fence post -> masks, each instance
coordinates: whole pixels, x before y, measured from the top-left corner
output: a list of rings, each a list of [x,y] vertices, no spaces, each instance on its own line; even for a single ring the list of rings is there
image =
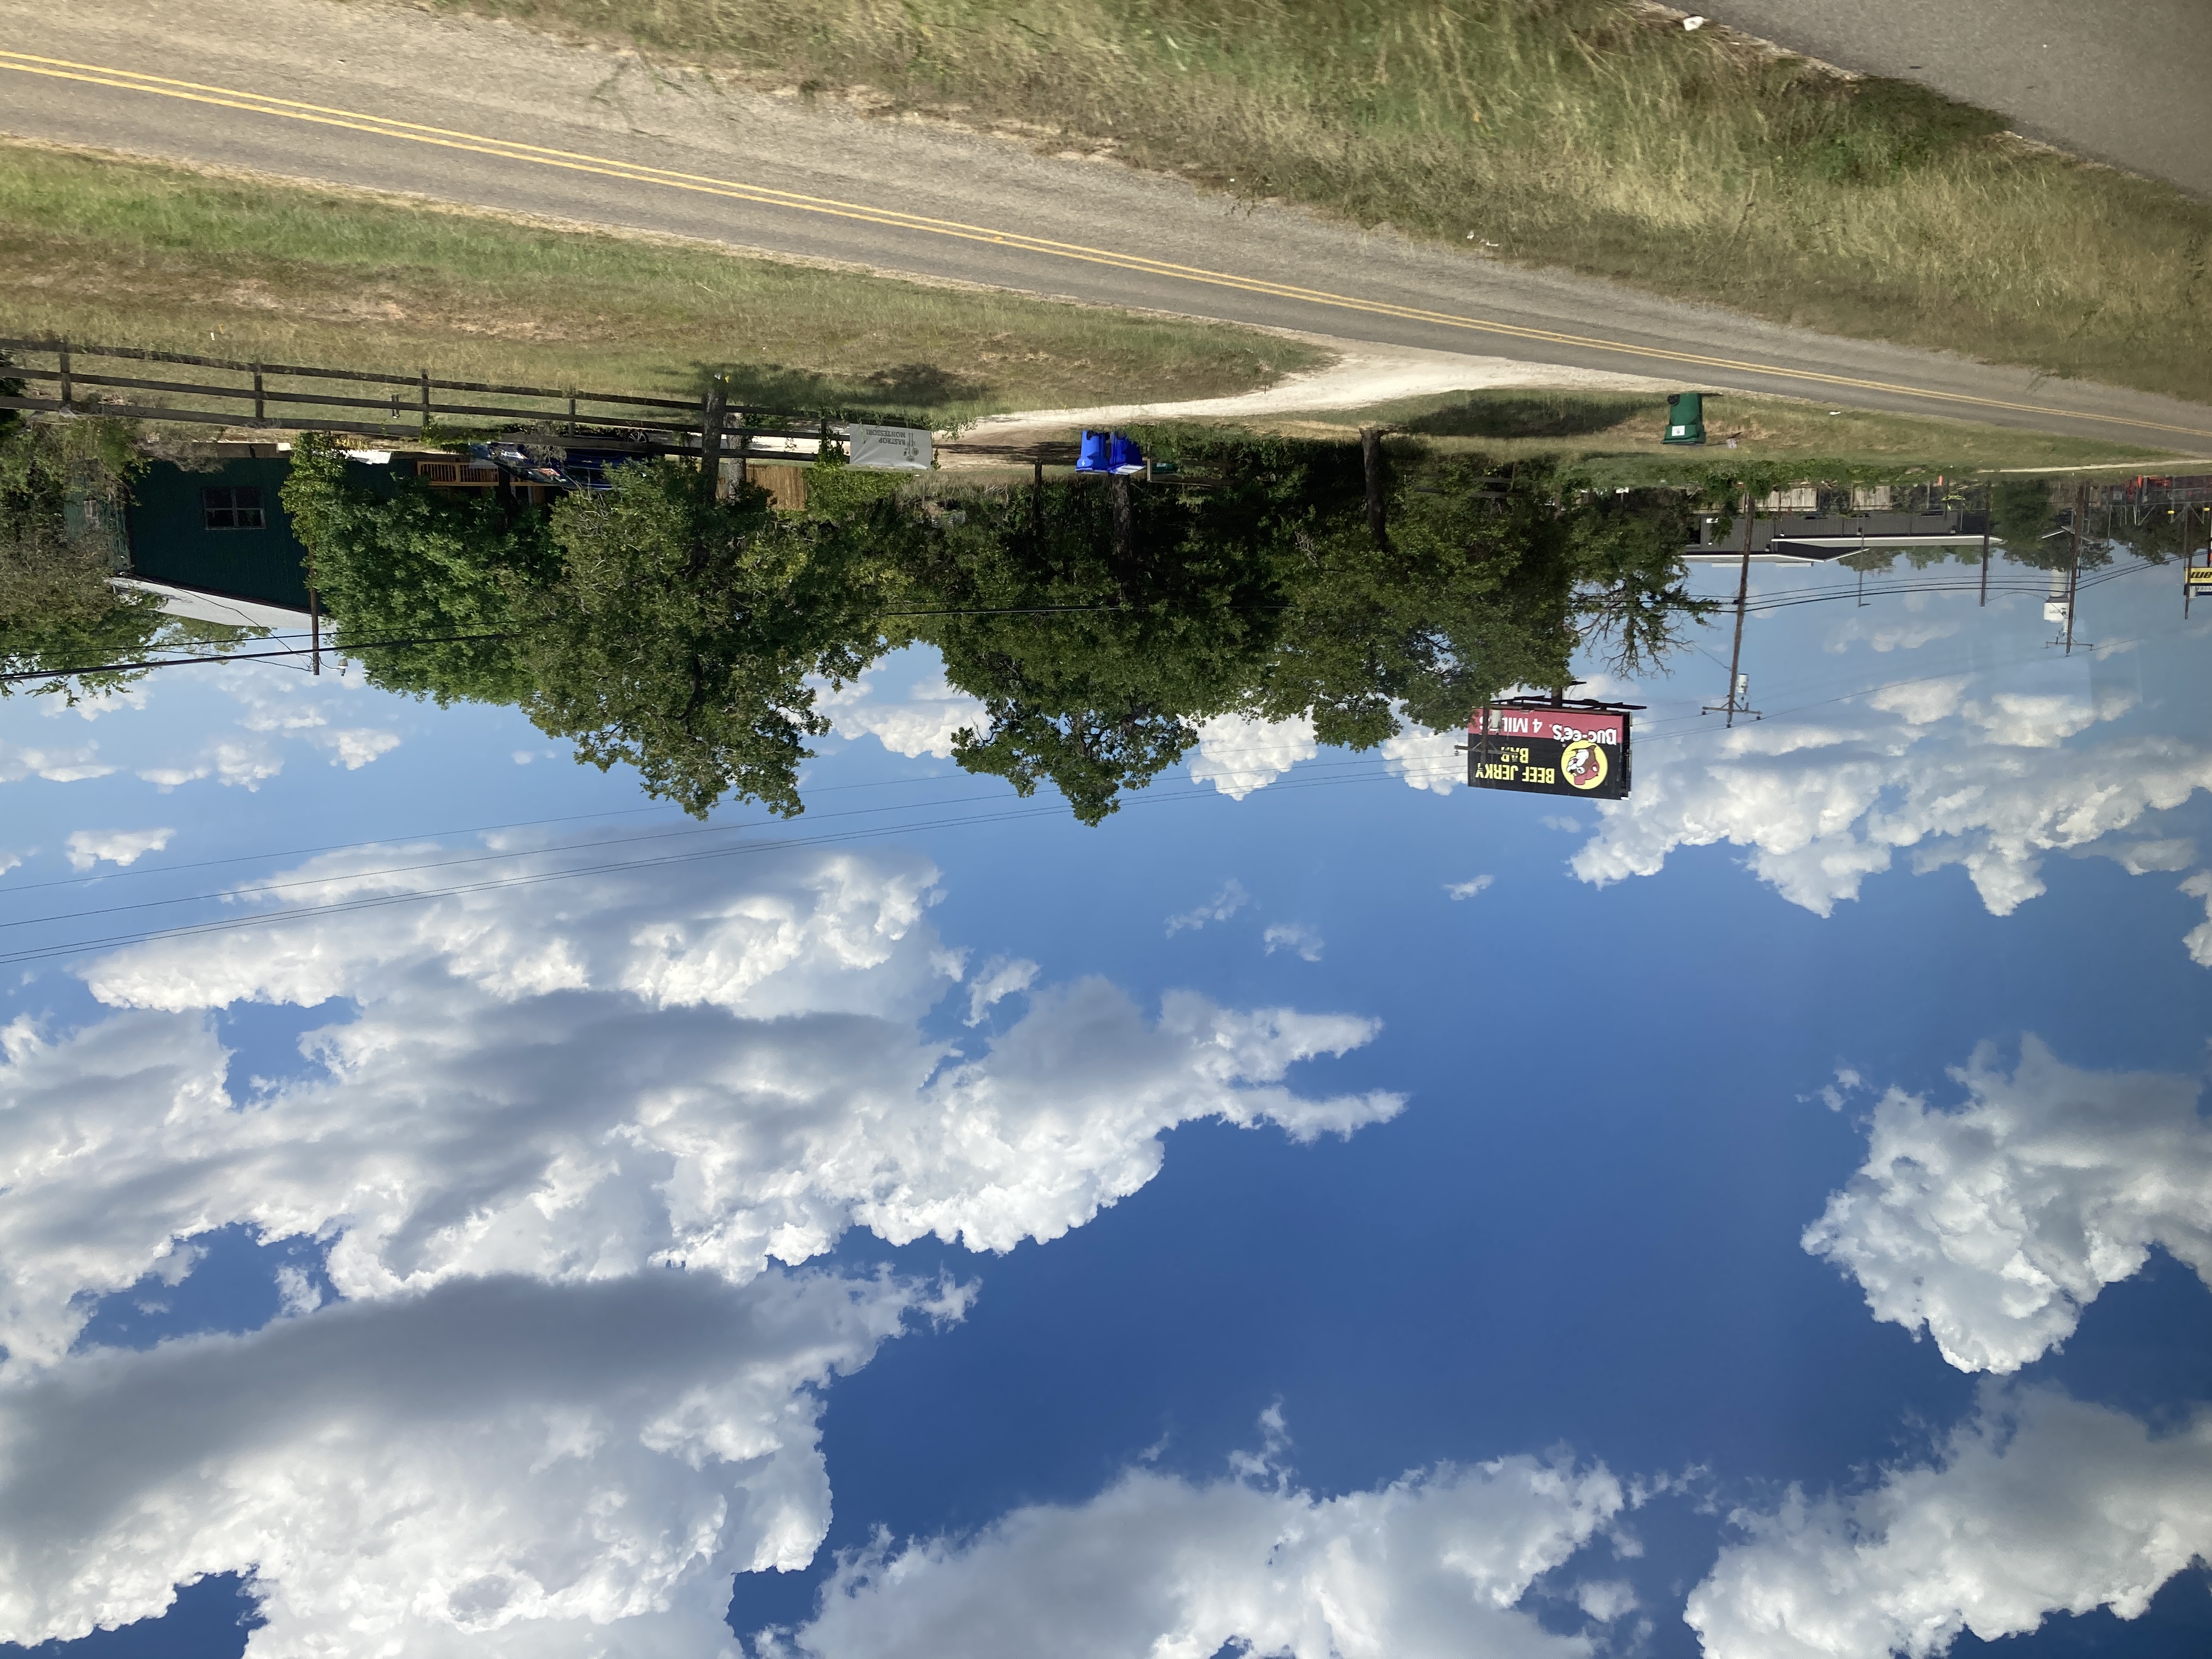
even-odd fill
[[[261,367],[258,362],[252,369],[253,416],[255,422],[259,425],[265,418],[264,376]]]
[[[58,342],[59,402],[62,412],[66,413],[70,411],[72,398],[70,355],[68,343],[65,338]]]
[[[426,438],[428,425],[431,419],[431,386],[428,373],[426,368],[420,371],[420,435]]]

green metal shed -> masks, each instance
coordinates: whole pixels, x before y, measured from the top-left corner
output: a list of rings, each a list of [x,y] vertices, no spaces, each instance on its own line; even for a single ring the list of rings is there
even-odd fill
[[[290,466],[288,455],[226,459],[215,471],[186,471],[170,462],[155,462],[135,481],[127,520],[132,574],[141,580],[301,611],[309,605],[304,564],[307,551],[295,537],[278,495]]]

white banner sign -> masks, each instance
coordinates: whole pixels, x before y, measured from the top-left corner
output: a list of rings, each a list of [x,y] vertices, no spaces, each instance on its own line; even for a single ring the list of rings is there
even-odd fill
[[[933,467],[932,433],[923,429],[855,424],[849,426],[849,464],[854,468],[927,471]]]

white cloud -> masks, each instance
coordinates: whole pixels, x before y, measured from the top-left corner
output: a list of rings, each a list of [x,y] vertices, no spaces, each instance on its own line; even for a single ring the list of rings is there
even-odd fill
[[[43,699],[49,719],[72,714],[89,721],[118,711],[141,712],[148,706],[149,689],[142,683],[92,690],[80,690],[73,701],[54,696]]]
[[[1547,815],[1539,820],[1545,828],[1572,833],[1578,833],[1583,827],[1579,818],[1568,815]]]
[[[964,1023],[971,1027],[980,1024],[988,1010],[1006,996],[1026,991],[1033,985],[1041,969],[1038,963],[1026,959],[994,957],[984,964],[969,987],[969,1011]]]
[[[1909,726],[1926,725],[1957,714],[1972,677],[1964,675],[1908,681],[1881,688],[1868,696],[1868,705],[1875,710],[1899,714]]]
[[[19,781],[33,775],[48,781],[70,782],[109,775],[118,769],[94,760],[99,746],[94,743],[70,749],[33,748],[0,744],[0,782]]]
[[[147,853],[163,850],[176,832],[172,827],[143,830],[74,831],[66,839],[68,861],[74,870],[88,871],[102,861],[126,867]]]
[[[317,733],[315,742],[331,750],[331,763],[356,771],[399,745],[403,739],[397,732],[366,728],[343,728]]]
[[[2200,1408],[2181,1429],[2154,1439],[2136,1419],[2048,1390],[1987,1387],[1972,1417],[1950,1436],[1935,1463],[1887,1470],[1875,1487],[1854,1497],[1808,1500],[1795,1490],[1778,1513],[1733,1515],[1749,1541],[1724,1549],[1710,1576],[1690,1594],[1685,1617],[1699,1633],[1707,1659],[1933,1659],[1966,1630],[1987,1642],[2034,1630],[2048,1613],[2108,1607],[2123,1620],[2141,1615],[2159,1587],[2197,1556],[2212,1554],[2212,1413]]]
[[[814,1620],[795,1632],[763,1632],[755,1640],[763,1659],[1027,1659],[1047,1653],[1069,1659],[1206,1659],[1226,1646],[1286,1659],[1565,1659],[1590,1651],[1586,1639],[1548,1633],[1516,1606],[1537,1577],[1566,1561],[1626,1506],[1622,1487],[1606,1469],[1522,1456],[1417,1471],[1381,1487],[1322,1500],[1293,1487],[1267,1458],[1239,1459],[1243,1479],[1201,1483],[1134,1469],[1085,1504],[1017,1509],[969,1540],[927,1539],[894,1551],[887,1540],[838,1562]]]
[[[22,856],[0,849],[0,876],[18,866],[23,862]]]
[[[1219,792],[1238,800],[1272,782],[1299,763],[1314,757],[1319,751],[1310,720],[1302,716],[1287,721],[1272,722],[1228,714],[1208,720],[1198,728],[1197,754],[1189,763],[1190,775],[1196,783],[1212,782]]]
[[[1482,873],[1465,881],[1446,884],[1445,890],[1453,901],[1462,901],[1476,896],[1493,885],[1496,878],[1492,874]]]
[[[1636,1610],[1639,1604],[1632,1586],[1625,1581],[1613,1580],[1586,1583],[1577,1585],[1574,1593],[1577,1604],[1591,1618],[1601,1622],[1610,1622]]]
[[[2116,862],[2130,875],[2177,872],[2187,868],[2196,859],[2196,842],[2189,838],[2175,838],[2136,842],[2112,846],[2094,845],[2083,850],[2083,855],[2107,857]]]
[[[1824,648],[1831,653],[1844,653],[1853,643],[1863,643],[1877,653],[1911,649],[1959,634],[1964,625],[1959,618],[1910,614],[1920,608],[1908,597],[1905,616],[1887,612],[1855,613],[1832,629]]]
[[[1963,866],[1989,912],[2003,916],[2045,890],[2039,872],[2045,854],[2081,851],[2126,831],[2149,811],[2172,808],[2212,783],[2212,752],[2172,738],[2146,736],[2069,748],[2063,740],[2125,712],[2132,698],[2091,696],[2085,665],[2076,675],[2020,676],[1967,698],[1971,678],[1917,681],[1872,693],[1856,713],[1829,722],[1767,721],[1722,732],[1710,745],[1649,746],[1638,766],[1635,795],[1601,807],[1598,832],[1571,860],[1575,874],[1595,885],[1657,872],[1674,848],[1725,842],[1750,850],[1750,867],[1791,902],[1825,916],[1905,851],[1917,873]]]
[[[275,1276],[282,1316],[294,1317],[313,1312],[323,1304],[324,1298],[322,1290],[307,1270],[295,1264],[285,1263],[276,1268]]]
[[[957,1060],[916,1025],[955,968],[922,919],[935,874],[921,860],[769,854],[713,882],[691,866],[458,894],[331,917],[283,913],[268,926],[128,948],[85,970],[94,995],[122,1011],[58,1039],[21,1019],[0,1035],[0,1336],[15,1370],[52,1363],[70,1347],[96,1293],[124,1290],[169,1257],[176,1241],[239,1223],[264,1237],[333,1237],[327,1271],[339,1293],[354,1299],[420,1290],[460,1274],[512,1272],[561,1280],[598,1280],[672,1261],[737,1281],[820,1254],[855,1225],[900,1243],[928,1233],[987,1251],[1057,1237],[1146,1183],[1161,1166],[1163,1131],[1194,1117],[1275,1125],[1302,1139],[1390,1117],[1403,1103],[1395,1094],[1309,1097],[1283,1085],[1290,1066],[1369,1042],[1377,1024],[1347,1015],[1224,1008],[1187,991],[1168,994],[1155,1020],[1101,979],[1046,987],[981,1055]],[[301,1040],[323,1066],[239,1103],[225,1090],[226,1055],[206,1012],[243,1000],[313,1006],[337,996],[361,1011]],[[399,862],[388,847],[311,860],[287,901],[295,906],[432,888],[438,872],[370,875]]]
[[[1188,911],[1166,919],[1166,932],[1169,938],[1183,930],[1200,928],[1210,922],[1226,921],[1249,902],[1249,895],[1238,880],[1232,878],[1226,880],[1213,897]]]
[[[878,702],[869,697],[867,678],[833,691],[821,682],[817,696],[821,708],[831,716],[835,731],[842,737],[874,736],[890,750],[911,757],[926,753],[944,759],[952,756],[956,737],[963,728],[980,737],[988,735],[991,724],[986,706],[976,698],[950,687],[941,673],[915,687],[899,702]]]
[[[1467,774],[1466,757],[1457,751],[1466,740],[1463,732],[1449,731],[1439,734],[1410,724],[1395,737],[1384,741],[1379,747],[1390,775],[1400,777],[1411,787],[1448,796],[1464,785]]]
[[[1325,945],[1323,938],[1316,929],[1302,923],[1279,923],[1271,925],[1262,933],[1266,953],[1271,956],[1279,951],[1291,951],[1305,962],[1313,963],[1322,960]]]
[[[2200,965],[2212,968],[2212,872],[2200,872],[2179,884],[2180,890],[2188,896],[2205,900],[2208,921],[2184,935],[2184,945],[2192,960]]]
[[[1931,1113],[1923,1100],[1892,1088],[1875,1109],[1867,1162],[1804,1235],[1803,1248],[1838,1265],[1860,1284],[1876,1318],[1931,1334],[1945,1358],[1959,1370],[2013,1372],[2066,1339],[2103,1286],[2132,1276],[2159,1245],[2212,1283],[2212,1127],[2197,1109],[2197,1083],[2168,1074],[2085,1072],[2060,1063],[2039,1040],[2024,1037],[2014,1072],[2005,1076],[1985,1044],[1954,1077],[1967,1094],[1960,1110]]]
[[[248,1655],[601,1656],[605,1659],[733,1659],[738,1646],[722,1622],[733,1572],[804,1565],[830,1522],[830,1492],[818,1443],[819,1387],[860,1366],[915,1311],[957,1317],[966,1297],[889,1279],[775,1273],[738,1289],[703,1275],[653,1272],[624,1281],[555,1286],[514,1278],[456,1281],[421,1296],[329,1307],[240,1336],[195,1336],[141,1352],[94,1350],[0,1395],[0,1640],[34,1643],[159,1614],[176,1584],[208,1573],[248,1571],[268,1624],[249,1638]]]

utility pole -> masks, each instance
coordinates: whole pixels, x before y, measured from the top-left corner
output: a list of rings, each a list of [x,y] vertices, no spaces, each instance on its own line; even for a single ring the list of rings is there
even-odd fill
[[[1727,700],[1719,710],[1707,705],[1703,712],[1725,712],[1727,726],[1732,727],[1736,713],[1756,713],[1749,709],[1740,666],[1756,507],[1754,494],[1747,487],[1744,537],[1735,609],[1735,620]]]
[[[2181,562],[2184,574],[2185,621],[2189,618],[2191,592],[2189,574],[2193,557],[2193,550],[2191,534],[2191,505],[2185,500],[2181,511]],[[2212,508],[2208,508],[2208,519],[2212,519]]]
[[[2087,508],[2087,484],[2078,483],[2073,519],[2065,629],[2065,653],[2070,655],[2073,641],[2083,522]]]
[[[1725,726],[1731,727],[1739,704],[1740,663],[1747,599],[1748,580],[1756,509],[1754,494],[1747,488],[1745,527],[1737,595]]]
[[[1984,484],[1984,528],[1983,532],[1980,568],[1980,605],[1985,607],[1990,551],[1990,531],[1993,509],[1993,484]]]

